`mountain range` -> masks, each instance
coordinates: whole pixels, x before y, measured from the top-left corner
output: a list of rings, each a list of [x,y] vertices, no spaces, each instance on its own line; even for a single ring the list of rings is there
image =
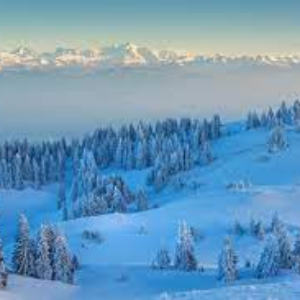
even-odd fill
[[[170,50],[157,51],[147,47],[139,46],[129,43],[118,44],[101,48],[95,48],[83,50],[79,49],[59,47],[54,52],[38,52],[26,47],[19,47],[11,51],[0,51],[0,71],[7,70],[30,70],[34,69],[45,70],[49,70],[55,68],[78,67],[84,68],[119,67],[130,67],[149,66],[149,67],[174,65],[181,66],[189,65],[204,66],[216,65],[227,66],[261,66],[290,67],[300,65],[300,55],[280,56],[275,57],[266,55],[252,56],[235,56],[215,55],[211,56],[194,54],[186,52],[178,52]]]

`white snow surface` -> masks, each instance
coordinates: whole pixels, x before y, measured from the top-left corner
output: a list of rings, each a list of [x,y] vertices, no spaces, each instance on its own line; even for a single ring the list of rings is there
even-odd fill
[[[44,222],[53,222],[65,233],[69,240],[71,249],[78,257],[81,264],[73,286],[27,278],[22,278],[12,275],[7,290],[0,292],[0,299],[32,300],[36,299],[55,300],[83,299],[90,300],[98,299],[113,300],[183,300],[206,299],[297,300],[300,296],[300,277],[291,271],[280,273],[278,277],[265,280],[255,279],[251,270],[243,268],[247,259],[256,264],[265,241],[260,241],[248,235],[240,237],[233,235],[233,242],[239,257],[240,279],[231,285],[217,281],[216,276],[217,259],[225,236],[232,235],[232,225],[236,219],[247,226],[251,217],[262,220],[264,224],[268,225],[273,214],[278,212],[287,225],[292,239],[299,230],[300,222],[300,171],[300,134],[291,129],[286,130],[289,146],[285,151],[274,154],[268,154],[266,142],[270,132],[263,130],[242,131],[239,125],[228,125],[228,130],[234,133],[213,143],[214,152],[217,158],[212,164],[206,167],[198,167],[182,175],[187,187],[181,190],[176,189],[171,185],[159,194],[149,191],[150,202],[158,207],[145,212],[126,214],[113,214],[60,222],[60,213],[55,210],[57,186],[53,185],[38,191],[27,189],[23,191],[0,191],[0,233],[4,241],[6,259],[10,259],[18,212],[23,212],[27,214],[33,233]],[[200,265],[204,267],[204,272],[157,271],[150,268],[150,263],[161,246],[168,248],[173,255],[178,223],[183,220],[200,231],[203,237],[196,245],[196,253]],[[121,174],[132,188],[138,188],[143,184],[148,170],[127,172],[107,169],[106,173],[112,172]],[[85,229],[99,231],[104,237],[103,243],[84,240],[81,235]],[[225,185],[247,179],[251,184],[250,188],[236,191],[227,189]],[[199,189],[193,189],[193,185],[198,185]]]

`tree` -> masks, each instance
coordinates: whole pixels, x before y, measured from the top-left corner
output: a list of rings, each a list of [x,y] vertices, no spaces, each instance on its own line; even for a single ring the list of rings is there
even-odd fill
[[[285,226],[282,222],[281,225],[277,230],[275,233],[275,237],[277,238],[279,253],[279,264],[281,268],[286,269],[290,269],[292,266],[292,256],[291,245],[290,240]]]
[[[195,254],[194,247],[194,243],[190,228],[188,226],[185,222],[183,222],[179,224],[178,236],[175,255],[175,260],[174,264],[175,268],[180,270],[187,271],[193,271],[197,269],[197,260]]]
[[[54,280],[56,280],[61,281],[65,283],[73,283],[74,279],[74,268],[72,262],[72,258],[68,250],[67,244],[65,239],[62,235],[58,235],[55,242],[54,263]]]
[[[46,230],[48,230],[43,226],[42,226],[39,233],[37,247],[37,255],[35,264],[36,268],[36,274],[37,278],[41,279],[50,280],[52,279],[53,272],[51,264],[50,252],[49,241]]]
[[[233,230],[236,235],[241,236],[245,234],[246,232],[246,230],[238,220],[235,220],[234,225],[234,226]]]
[[[225,238],[223,249],[219,256],[218,265],[218,278],[219,280],[223,280],[226,282],[230,282],[236,280],[238,276],[238,272],[237,268],[238,258],[233,248],[232,243],[230,238]]]
[[[16,273],[21,275],[25,275],[32,276],[35,274],[34,261],[34,255],[32,249],[32,244],[30,238],[30,230],[29,225],[27,219],[24,215],[20,215],[19,220],[18,229],[15,246],[13,254],[13,266]]]
[[[214,160],[212,150],[209,142],[207,141],[202,145],[201,158],[201,163],[205,165],[209,164]]]
[[[8,276],[7,270],[5,264],[3,255],[2,242],[0,239],[0,289],[2,289],[6,287],[7,286]]]
[[[71,190],[70,194],[71,202],[74,204],[77,200],[79,196],[79,182],[78,177],[76,174],[73,179],[72,186],[71,185]]]
[[[294,244],[293,255],[297,257],[300,257],[300,232],[298,232],[298,234],[296,236],[295,242]]]
[[[22,190],[23,188],[23,180],[22,163],[22,159],[19,153],[17,153],[15,157],[15,163],[14,161],[15,169],[15,188],[18,190]]]
[[[163,270],[168,269],[170,269],[171,265],[171,260],[169,252],[167,249],[166,249],[163,248],[158,251],[154,260],[152,263],[152,267],[155,269]]]
[[[280,219],[278,215],[278,213],[275,213],[272,218],[271,225],[271,230],[274,235],[279,229],[282,225],[282,221]]]
[[[254,219],[251,219],[250,226],[250,231],[252,235],[260,240],[263,240],[265,235],[265,230],[263,225],[261,221],[254,221]]]
[[[280,126],[276,126],[272,131],[268,141],[268,150],[271,154],[272,153],[278,152],[284,150],[287,146],[287,144],[284,132],[282,127]]]
[[[50,224],[46,225],[44,225],[42,226],[44,237],[45,235],[46,240],[49,250],[49,255],[50,263],[53,270],[54,266],[54,259],[55,245],[55,241],[58,234],[57,229],[57,228]]]
[[[270,236],[268,239],[264,249],[260,257],[260,259],[256,269],[256,274],[257,278],[264,278],[268,277],[275,276],[279,273],[280,265],[280,261],[279,248],[277,239],[273,236]]]
[[[126,210],[126,203],[123,196],[121,192],[117,186],[115,186],[113,196],[112,204],[111,204],[113,213],[114,212],[125,212]]]
[[[37,159],[33,159],[33,174],[34,186],[36,189],[40,189],[40,188],[42,184],[41,180],[40,169],[39,165],[36,160]]]
[[[144,190],[143,189],[141,190],[137,193],[137,210],[140,211],[144,211],[148,209],[148,199]]]
[[[59,210],[65,207],[66,197],[66,190],[65,183],[64,181],[60,181],[59,185],[58,196],[57,207]]]

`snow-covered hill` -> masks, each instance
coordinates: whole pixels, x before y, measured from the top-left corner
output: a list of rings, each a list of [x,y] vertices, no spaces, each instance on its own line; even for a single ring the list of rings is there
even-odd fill
[[[54,222],[68,236],[72,250],[78,255],[81,265],[76,277],[76,284],[74,288],[60,284],[52,288],[49,282],[13,277],[6,291],[0,291],[0,299],[33,300],[37,294],[39,299],[60,300],[79,299],[138,300],[161,299],[165,300],[226,299],[242,299],[265,300],[269,299],[292,300],[299,299],[299,291],[300,277],[291,271],[281,272],[278,277],[265,280],[254,279],[253,271],[243,267],[248,259],[255,264],[265,243],[249,235],[239,236],[232,234],[233,222],[238,220],[247,227],[251,218],[260,219],[266,227],[276,211],[286,223],[292,240],[300,228],[300,201],[299,171],[300,159],[300,134],[291,127],[287,131],[288,149],[271,155],[267,150],[266,142],[269,136],[269,131],[265,129],[244,131],[240,125],[228,125],[228,131],[233,133],[214,142],[213,147],[217,159],[210,165],[183,173],[181,177],[186,186],[181,189],[174,188],[172,184],[160,193],[150,192],[150,201],[156,208],[143,212],[127,214],[113,214],[60,222],[60,213],[55,209],[56,185],[49,186],[39,191],[28,189],[21,191],[1,191],[0,210],[3,216],[0,220],[0,232],[4,239],[6,259],[10,257],[18,212],[25,211],[35,232],[41,222]],[[173,256],[175,246],[178,222],[183,220],[200,232],[201,238],[196,244],[196,254],[200,264],[204,267],[204,272],[158,271],[150,268],[150,263],[161,246],[168,248]],[[232,235],[235,247],[239,256],[240,280],[228,285],[218,281],[216,277],[217,258],[225,235]],[[143,185],[148,171],[130,171],[106,170],[106,173],[114,172],[122,175],[127,183],[134,189]],[[99,232],[103,238],[102,242],[86,240],[83,236],[84,230]],[[227,189],[234,182],[246,181],[252,183],[244,189]]]
[[[20,47],[12,51],[0,51],[0,70],[25,70],[23,69],[51,70],[55,68],[80,67],[84,69],[88,68],[119,67],[158,66],[179,65],[177,66],[191,65],[199,67],[212,66],[218,66],[239,67],[243,66],[250,67],[260,67],[264,66],[275,67],[292,67],[300,65],[300,56],[295,55],[275,57],[269,56],[227,56],[221,55],[209,56],[169,50],[156,51],[144,46],[139,46],[129,43],[125,43],[99,48],[85,49],[87,50],[61,47],[52,52],[39,53],[27,47]]]

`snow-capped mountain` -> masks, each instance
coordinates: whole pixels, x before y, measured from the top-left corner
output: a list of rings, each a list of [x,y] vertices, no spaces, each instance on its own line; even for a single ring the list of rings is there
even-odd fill
[[[0,70],[37,69],[43,69],[60,68],[74,66],[86,68],[106,67],[117,66],[121,67],[128,66],[134,67],[143,66],[159,66],[174,65],[183,66],[187,65],[198,66],[216,65],[219,66],[264,66],[287,67],[300,65],[300,56],[282,56],[278,57],[264,56],[231,56],[217,55],[211,56],[199,55],[186,52],[180,52],[169,50],[156,51],[147,47],[139,46],[129,43],[117,44],[100,48],[86,49],[84,50],[80,49],[59,47],[55,51],[49,52],[39,53],[27,47],[19,47],[11,51],[0,51]]]

